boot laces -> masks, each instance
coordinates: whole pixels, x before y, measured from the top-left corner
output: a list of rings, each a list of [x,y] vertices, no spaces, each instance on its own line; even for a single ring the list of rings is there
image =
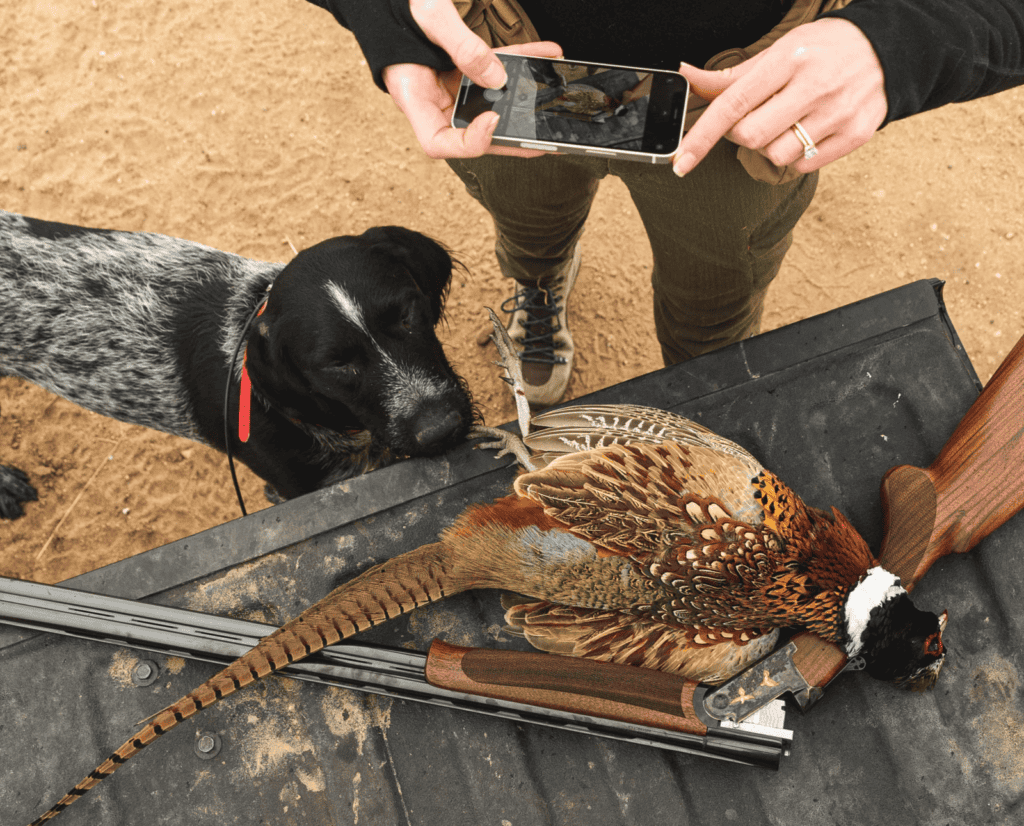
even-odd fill
[[[554,335],[562,329],[558,316],[562,308],[557,287],[521,286],[514,296],[504,301],[500,307],[504,312],[512,314],[522,310],[526,317],[522,325],[526,333],[517,341],[523,348],[520,357],[520,361],[537,363],[560,364],[566,363],[566,357],[556,354]]]

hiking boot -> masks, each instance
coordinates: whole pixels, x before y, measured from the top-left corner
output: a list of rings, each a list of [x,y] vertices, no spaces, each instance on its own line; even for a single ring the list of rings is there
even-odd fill
[[[527,399],[532,407],[546,407],[557,403],[565,393],[571,372],[574,346],[567,324],[566,313],[567,301],[579,271],[580,251],[577,243],[572,259],[559,274],[546,279],[537,286],[520,285],[515,295],[502,303],[502,311],[512,314],[507,329],[518,348]]]

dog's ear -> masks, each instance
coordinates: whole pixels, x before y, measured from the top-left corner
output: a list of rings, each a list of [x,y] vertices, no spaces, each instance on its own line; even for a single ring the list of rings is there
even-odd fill
[[[447,249],[429,237],[413,230],[397,226],[386,226],[370,229],[362,235],[366,240],[374,242],[374,250],[381,250],[404,265],[419,288],[429,298],[433,323],[437,324],[441,317],[451,280],[453,268],[461,265],[454,261]]]
[[[274,337],[266,322],[257,321],[249,335],[246,350],[246,365],[252,382],[257,391],[286,416],[293,419],[301,419],[303,412],[292,405],[290,401],[305,399],[307,390],[301,384],[300,374],[288,362],[287,354]]]
[[[282,319],[269,319],[265,321],[259,319],[250,333],[247,343],[247,367],[254,389],[268,401],[274,409],[293,420],[315,423],[322,418],[322,410],[303,373],[290,357],[281,329]]]

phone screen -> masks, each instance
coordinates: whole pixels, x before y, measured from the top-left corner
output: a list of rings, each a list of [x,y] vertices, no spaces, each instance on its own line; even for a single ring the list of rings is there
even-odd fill
[[[508,74],[508,82],[502,90],[484,89],[464,80],[453,120],[455,127],[463,127],[484,111],[495,111],[501,116],[494,134],[499,137],[549,142],[651,154],[667,154],[676,150],[681,134],[687,91],[686,81],[679,73],[499,54]]]

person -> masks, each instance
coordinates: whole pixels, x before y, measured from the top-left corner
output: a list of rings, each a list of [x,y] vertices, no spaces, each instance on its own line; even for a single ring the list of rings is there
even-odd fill
[[[444,158],[495,220],[497,256],[502,273],[517,282],[514,296],[502,306],[511,315],[509,330],[519,344],[528,398],[534,407],[552,405],[564,395],[571,371],[573,347],[565,306],[579,269],[579,240],[600,179],[614,174],[624,182],[638,210],[653,251],[654,324],[665,364],[678,362],[758,333],[765,294],[791,243],[793,228],[812,200],[820,168],[862,146],[887,123],[947,104],[993,94],[1024,83],[1024,3],[1016,0],[651,0],[639,4],[616,0],[493,0],[503,15],[519,11],[544,39],[505,49],[534,55],[679,70],[692,85],[687,130],[670,167],[571,155],[553,155],[490,145],[498,115],[484,112],[464,129],[451,128],[453,95],[462,72],[479,85],[500,89],[507,78],[491,47],[467,27],[451,0],[313,0],[354,33],[378,86],[390,94],[429,157]],[[460,6],[490,7],[492,0],[473,0]]]

